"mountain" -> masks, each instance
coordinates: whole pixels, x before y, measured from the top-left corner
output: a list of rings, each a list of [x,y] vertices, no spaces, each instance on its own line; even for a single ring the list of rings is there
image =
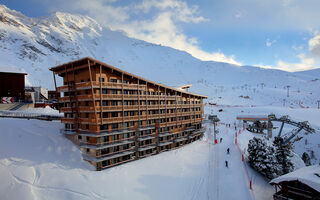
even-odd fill
[[[302,101],[306,105],[313,105],[320,95],[319,86],[319,79],[310,72],[307,76],[303,73],[292,73],[278,70],[266,69],[250,66],[238,66],[226,63],[207,61],[202,61],[193,57],[188,53],[171,48],[127,37],[123,32],[111,30],[102,26],[93,19],[87,16],[77,15],[57,12],[48,17],[34,18],[27,17],[16,11],[12,10],[0,4],[0,66],[16,66],[25,70],[28,74],[28,82],[33,85],[39,85],[53,90],[53,80],[52,75],[48,68],[83,57],[89,56],[129,72],[166,85],[175,86],[187,84],[194,84],[190,91],[210,96],[210,101],[226,104],[271,104],[275,102],[281,105],[287,91],[285,86],[289,85],[292,91],[297,91],[287,100],[292,103]],[[250,98],[241,98],[241,96],[249,96]]]

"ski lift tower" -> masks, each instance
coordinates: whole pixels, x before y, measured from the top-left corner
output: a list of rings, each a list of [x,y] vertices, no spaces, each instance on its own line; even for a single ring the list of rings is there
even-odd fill
[[[218,115],[209,115],[208,118],[211,122],[212,124],[213,122],[214,128],[214,143],[217,144],[217,140],[216,135],[218,132],[216,129],[216,122],[218,122],[221,120],[216,116]]]

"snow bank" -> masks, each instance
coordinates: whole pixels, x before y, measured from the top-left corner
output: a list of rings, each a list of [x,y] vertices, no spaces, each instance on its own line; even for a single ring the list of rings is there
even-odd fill
[[[44,107],[46,108],[28,108],[21,111],[17,111],[17,112],[26,113],[43,114],[54,115],[59,115],[63,116],[63,113],[59,113],[59,111],[54,109],[49,106]]]
[[[36,120],[10,119],[0,118],[1,131],[0,138],[0,192],[2,200],[21,199],[27,200],[40,199],[54,200],[59,199],[77,200],[106,199],[137,199],[141,200],[148,199],[205,199],[207,192],[211,187],[207,186],[208,168],[207,162],[209,158],[208,154],[209,148],[208,144],[202,141],[198,141],[179,149],[157,155],[98,172],[94,171],[93,167],[82,159],[81,151],[71,142],[59,133],[59,129],[64,127],[61,123]]]
[[[274,179],[270,181],[271,185],[273,183],[279,183],[285,181],[292,181],[297,180],[303,183],[320,192],[320,166],[318,165],[314,165],[312,166],[304,167],[302,168],[287,174]]]

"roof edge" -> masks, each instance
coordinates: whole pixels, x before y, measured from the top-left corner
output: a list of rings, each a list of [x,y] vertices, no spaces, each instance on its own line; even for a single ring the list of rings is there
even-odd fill
[[[100,64],[122,73],[150,83],[163,87],[168,88],[172,90],[186,94],[187,94],[204,98],[208,98],[208,96],[202,95],[197,94],[183,91],[180,90],[175,88],[151,81],[147,79],[141,77],[130,73],[103,62],[95,59],[91,57],[84,57],[82,58],[58,65],[54,67],[49,68],[49,70],[54,72],[55,69],[65,66],[70,65],[76,62],[78,62],[84,60],[89,60]]]

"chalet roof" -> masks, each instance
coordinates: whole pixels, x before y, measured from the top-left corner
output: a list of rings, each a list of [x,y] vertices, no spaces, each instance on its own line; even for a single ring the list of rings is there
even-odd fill
[[[320,165],[314,165],[312,166],[304,167],[292,172],[281,176],[270,181],[270,184],[277,184],[281,182],[288,181],[298,181],[304,184],[305,184],[319,192],[320,192]]]
[[[180,92],[185,94],[189,94],[195,96],[197,96],[203,98],[207,98],[207,96],[191,93],[175,88],[163,85],[164,84],[157,83],[146,79],[133,74],[127,72],[117,68],[110,65],[97,60],[90,57],[86,57],[77,60],[66,63],[50,68],[51,71],[55,72],[63,70],[64,70],[66,66],[68,68],[69,66],[81,63],[87,60],[89,60],[95,63],[101,64],[103,66],[113,70],[124,74],[125,75],[133,77],[139,80],[141,80],[151,84],[159,86],[163,88],[166,88],[171,90]]]
[[[13,66],[0,66],[0,73],[14,73],[27,75],[26,71],[23,69]]]

